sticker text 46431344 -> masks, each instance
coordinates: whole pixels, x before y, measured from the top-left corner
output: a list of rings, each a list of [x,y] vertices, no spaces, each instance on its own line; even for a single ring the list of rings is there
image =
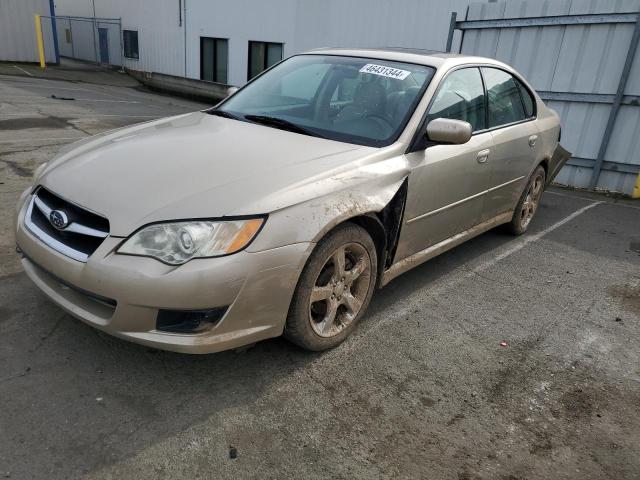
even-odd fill
[[[403,80],[412,73],[406,70],[398,69],[380,65],[372,64],[365,64],[359,71],[362,73],[367,73],[396,79]]]

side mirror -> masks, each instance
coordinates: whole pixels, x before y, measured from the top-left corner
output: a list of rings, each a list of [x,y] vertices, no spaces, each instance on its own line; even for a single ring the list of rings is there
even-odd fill
[[[436,118],[428,123],[426,137],[433,142],[447,144],[462,144],[466,143],[470,140],[472,133],[472,127],[470,123],[459,120],[443,118]]]
[[[228,87],[226,93],[227,93],[227,97],[229,97],[236,93],[239,89],[238,87],[232,86],[230,87]]]

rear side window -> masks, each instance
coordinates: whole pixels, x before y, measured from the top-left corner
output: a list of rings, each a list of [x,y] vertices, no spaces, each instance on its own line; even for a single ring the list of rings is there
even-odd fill
[[[486,129],[485,120],[485,107],[483,86],[480,71],[475,67],[456,70],[446,76],[441,85],[429,111],[427,122],[437,118],[447,118],[466,121],[472,125],[473,131]]]
[[[521,98],[519,82],[509,74],[498,69],[482,67],[486,87],[488,100],[489,128],[492,128],[524,120],[530,115],[525,115],[524,107]]]
[[[522,99],[524,105],[525,115],[529,118],[534,116],[534,98],[526,87],[519,81],[517,81],[520,91]]]

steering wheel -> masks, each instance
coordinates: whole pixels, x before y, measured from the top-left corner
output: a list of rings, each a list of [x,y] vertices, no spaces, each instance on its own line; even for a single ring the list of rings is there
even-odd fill
[[[383,127],[388,129],[393,132],[393,126],[384,116],[377,114],[366,114],[365,113],[364,118],[371,119],[377,121],[377,123]]]

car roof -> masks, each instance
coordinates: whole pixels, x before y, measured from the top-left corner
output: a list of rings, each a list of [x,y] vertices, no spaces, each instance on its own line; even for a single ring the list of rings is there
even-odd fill
[[[467,64],[491,64],[506,67],[504,63],[489,58],[459,54],[412,48],[396,47],[385,47],[381,48],[320,48],[303,53],[308,54],[335,55],[372,58],[392,61],[396,61],[427,65],[438,68],[444,65],[451,66]]]

